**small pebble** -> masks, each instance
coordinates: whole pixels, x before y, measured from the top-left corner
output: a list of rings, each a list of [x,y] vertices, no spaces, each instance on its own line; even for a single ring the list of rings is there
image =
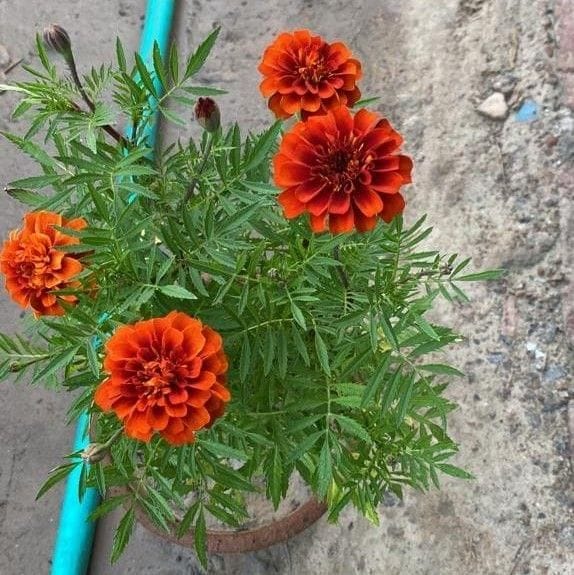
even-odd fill
[[[499,92],[494,92],[478,106],[477,111],[484,116],[496,120],[504,120],[508,114],[508,107],[504,95]]]

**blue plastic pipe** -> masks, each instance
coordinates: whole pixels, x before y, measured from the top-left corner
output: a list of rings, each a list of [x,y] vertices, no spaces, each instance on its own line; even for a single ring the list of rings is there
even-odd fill
[[[176,0],[148,0],[145,20],[140,43],[139,53],[144,61],[149,70],[153,70],[153,52],[154,42],[158,44],[161,53],[164,57],[168,53],[171,30]],[[151,148],[155,143],[157,135],[158,123],[158,112],[154,109],[145,130],[144,137],[148,140],[148,144]],[[154,85],[158,93],[162,93],[160,81],[155,80]],[[154,99],[150,99],[150,107],[155,108]]]
[[[79,498],[78,491],[81,466],[77,466],[67,478],[60,514],[58,529],[52,557],[51,575],[86,575],[89,563],[96,524],[88,519],[92,511],[99,505],[100,497],[98,490],[94,488],[87,489],[82,501]],[[153,68],[152,62],[154,42],[157,42],[162,56],[167,54],[176,0],[148,0],[144,25],[141,38],[139,52],[151,72]],[[90,420],[87,414],[82,414],[78,420],[74,440],[73,451],[83,450],[90,443],[87,428]],[[154,146],[157,137],[158,121],[157,109],[153,109],[143,135],[150,147]],[[155,85],[157,92],[161,94],[161,85],[156,80]],[[150,105],[154,108],[156,103],[150,100]]]
[[[87,571],[96,523],[87,520],[88,516],[94,508],[98,506],[100,499],[98,490],[91,488],[86,491],[81,502],[78,493],[81,465],[77,465],[67,478],[61,509],[59,525],[52,560],[52,575],[84,575]],[[80,450],[87,446],[89,417],[84,413],[78,418],[73,447],[74,452]]]

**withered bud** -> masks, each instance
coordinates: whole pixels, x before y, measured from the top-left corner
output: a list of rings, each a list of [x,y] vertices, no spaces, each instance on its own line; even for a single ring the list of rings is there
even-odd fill
[[[220,126],[220,112],[219,108],[214,100],[208,97],[204,98],[200,97],[197,102],[195,108],[195,115],[198,122],[206,131],[211,133],[216,131]]]
[[[100,462],[104,459],[109,448],[105,444],[97,443],[90,443],[84,450],[81,454],[82,459],[87,463],[92,464]]]
[[[64,28],[56,24],[52,24],[44,29],[43,36],[43,40],[47,47],[64,56],[69,55],[71,48],[71,41],[68,34]]]

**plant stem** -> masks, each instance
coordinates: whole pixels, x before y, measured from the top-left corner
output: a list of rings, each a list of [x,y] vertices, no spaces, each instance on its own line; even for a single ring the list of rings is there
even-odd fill
[[[201,175],[207,164],[211,150],[213,142],[213,134],[208,133],[208,137],[205,149],[204,150],[202,161],[198,169],[191,182],[183,201],[183,206],[185,206],[193,194],[196,186]]]
[[[108,450],[122,434],[125,430],[123,428],[119,428],[103,445],[103,448],[107,450],[107,448]]]
[[[80,93],[84,101],[92,113],[95,111],[95,105],[85,91],[78,74],[74,58],[71,49],[65,58],[65,59],[72,76],[73,82]],[[110,125],[104,125],[102,127],[104,131],[125,147],[129,147],[128,141],[116,130]]]

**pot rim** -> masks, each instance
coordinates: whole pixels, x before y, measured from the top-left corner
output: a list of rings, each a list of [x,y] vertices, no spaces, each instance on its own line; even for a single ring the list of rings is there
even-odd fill
[[[289,514],[258,527],[250,529],[232,530],[207,530],[207,550],[212,553],[242,553],[260,550],[287,540],[302,532],[320,519],[328,509],[328,505],[324,502],[312,497]],[[146,530],[170,542],[195,549],[195,531],[192,526],[185,534],[178,538],[173,532],[167,533],[154,524],[147,514],[137,503],[134,508],[138,522],[142,524]],[[112,486],[107,491],[109,496],[129,495],[129,488],[125,486]],[[90,436],[93,437],[95,419],[91,419],[89,428]],[[111,453],[107,453],[102,462],[111,463]],[[177,527],[177,521],[169,527]]]
[[[212,553],[242,553],[260,550],[285,541],[293,537],[306,529],[321,518],[327,510],[327,504],[313,497],[285,516],[255,528],[239,530],[207,530],[207,550]],[[154,524],[147,514],[140,506],[136,504],[135,511],[137,520],[147,530],[156,535],[173,543],[187,547],[195,548],[194,530],[192,526],[180,539],[171,532],[167,533]],[[113,487],[109,490],[111,496],[127,494],[129,489],[125,487]],[[172,525],[177,527],[177,522]]]

